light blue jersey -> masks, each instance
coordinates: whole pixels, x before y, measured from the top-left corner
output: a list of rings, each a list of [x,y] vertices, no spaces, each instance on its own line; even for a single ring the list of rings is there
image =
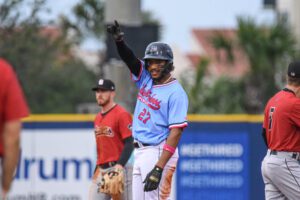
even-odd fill
[[[140,75],[137,77],[132,74],[132,78],[136,83],[137,87],[140,89],[137,97],[137,101],[134,113],[133,125],[132,129],[134,139],[140,142],[152,145],[156,145],[160,143],[168,137],[171,129],[174,128],[182,128],[187,126],[187,121],[188,99],[186,93],[177,80],[174,80],[168,83],[159,85],[154,85],[153,81],[149,72],[145,68],[143,63],[141,60],[141,68]]]

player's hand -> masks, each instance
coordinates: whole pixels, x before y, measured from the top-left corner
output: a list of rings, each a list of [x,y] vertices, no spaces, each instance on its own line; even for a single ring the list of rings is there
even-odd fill
[[[157,166],[155,166],[148,174],[144,181],[143,180],[144,186],[144,191],[149,191],[156,190],[158,188],[161,178],[163,170],[163,169]]]
[[[107,32],[112,35],[115,40],[118,41],[119,41],[123,40],[124,32],[121,31],[119,23],[115,20],[114,23],[114,25],[108,25],[107,28]]]

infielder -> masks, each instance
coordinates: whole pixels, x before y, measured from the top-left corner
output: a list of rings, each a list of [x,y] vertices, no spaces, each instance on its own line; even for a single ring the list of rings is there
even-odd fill
[[[262,163],[262,174],[265,185],[265,198],[269,200],[276,200],[280,199],[285,200],[289,199],[292,200],[300,200],[300,61],[290,63],[288,67],[287,80],[287,84],[285,88],[273,96],[267,103],[264,114],[263,135],[265,142],[268,148],[267,154]]]
[[[95,87],[91,89],[96,92],[95,93],[96,100],[99,106],[101,106],[101,112],[98,113],[94,121],[95,134],[95,138],[97,146],[97,163],[89,193],[89,200],[110,200],[111,198],[114,200],[132,200],[132,164],[127,163],[128,159],[129,159],[134,148],[133,145],[133,141],[131,129],[132,125],[132,116],[124,108],[114,102],[115,92],[115,85],[111,80],[105,79],[100,79]],[[121,176],[121,182],[113,182],[111,186],[107,186],[107,182],[112,180],[108,174],[112,172],[115,176],[116,173]],[[115,184],[124,184],[124,192],[116,191],[118,187],[121,188],[121,186]],[[109,179],[105,179],[106,176]]]
[[[172,177],[176,167],[178,158],[177,146],[183,130],[187,125],[188,98],[184,90],[177,80],[171,76],[171,72],[174,68],[173,63],[173,54],[171,48],[167,44],[160,42],[155,42],[151,43],[147,46],[143,60],[138,59],[124,41],[123,38],[124,33],[120,29],[119,25],[115,20],[115,24],[107,27],[107,31],[112,35],[115,41],[119,55],[126,64],[131,72],[131,78],[136,84],[139,90],[133,120],[133,133],[135,149],[134,154],[133,181],[133,200],[147,200],[170,199]]]

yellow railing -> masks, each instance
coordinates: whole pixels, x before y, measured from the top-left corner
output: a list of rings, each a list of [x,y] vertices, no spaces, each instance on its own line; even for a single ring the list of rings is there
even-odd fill
[[[95,117],[95,114],[33,114],[28,117],[23,119],[24,122],[46,122],[44,121],[50,122],[54,121],[71,122],[76,122],[89,121],[93,121]]]
[[[191,114],[189,115],[188,116],[188,121],[193,122],[262,122],[263,120],[263,115],[252,115],[242,114],[220,115],[195,115]],[[93,121],[95,117],[95,114],[34,114],[22,120],[25,122],[46,122],[44,121],[51,122],[56,121],[63,122],[78,122]]]

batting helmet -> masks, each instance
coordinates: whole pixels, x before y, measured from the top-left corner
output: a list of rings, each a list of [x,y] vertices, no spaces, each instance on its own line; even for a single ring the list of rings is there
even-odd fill
[[[173,53],[169,45],[165,43],[159,42],[151,42],[147,47],[145,51],[145,55],[143,59],[145,60],[150,59],[166,60],[170,62],[173,62]]]
[[[167,62],[165,66],[164,65],[164,69],[163,73],[166,74],[170,72],[174,69],[173,62],[173,53],[171,48],[168,44],[160,42],[151,42],[147,47],[145,51],[145,55],[143,59],[144,59],[146,66],[147,69],[148,67],[147,60],[149,59],[166,60]]]

